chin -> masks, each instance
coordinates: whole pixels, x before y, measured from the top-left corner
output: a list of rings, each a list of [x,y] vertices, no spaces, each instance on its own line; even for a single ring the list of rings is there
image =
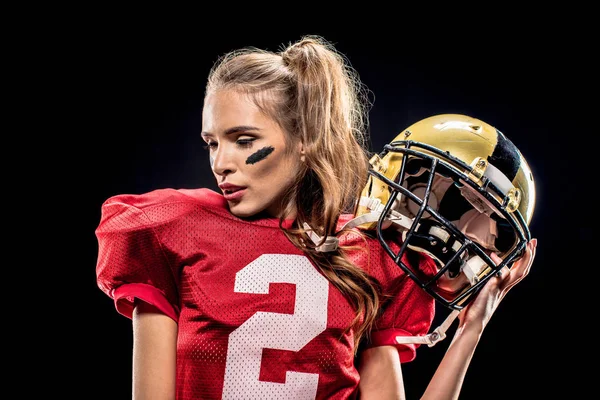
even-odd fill
[[[254,208],[246,207],[243,206],[239,203],[233,205],[229,203],[229,209],[231,213],[235,216],[239,218],[249,218],[254,216],[262,211]]]
[[[235,216],[241,218],[246,218],[250,217],[254,215],[254,213],[245,211],[243,210],[236,209],[235,207],[230,207],[230,212]]]

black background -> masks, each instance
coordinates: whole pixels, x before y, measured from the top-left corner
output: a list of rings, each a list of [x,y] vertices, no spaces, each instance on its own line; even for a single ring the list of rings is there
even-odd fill
[[[69,105],[57,112],[75,133],[57,138],[64,141],[64,155],[56,153],[55,164],[61,167],[66,184],[58,201],[70,204],[64,209],[75,210],[69,247],[77,253],[61,259],[61,292],[68,292],[66,324],[57,333],[62,343],[53,348],[54,358],[66,362],[54,384],[65,397],[82,390],[92,398],[128,399],[131,392],[131,321],[116,313],[113,303],[95,285],[97,245],[94,232],[100,217],[100,206],[107,197],[120,193],[138,193],[162,187],[187,188],[214,185],[200,134],[203,93],[206,75],[219,54],[246,45],[276,50],[308,33],[322,35],[344,53],[373,93],[374,104],[370,113],[372,150],[376,151],[415,121],[437,113],[463,113],[483,120],[499,128],[518,146],[531,165],[537,186],[537,204],[530,230],[538,240],[537,258],[529,276],[508,294],[485,331],[466,377],[461,399],[579,398],[578,367],[586,345],[587,320],[577,319],[570,303],[583,301],[572,287],[583,278],[593,237],[591,213],[576,213],[589,203],[579,200],[593,156],[588,151],[594,133],[578,125],[581,119],[573,89],[586,91],[579,50],[572,47],[573,36],[553,23],[533,25],[526,20],[492,22],[483,18],[433,22],[413,16],[414,25],[406,26],[400,18],[392,23],[372,19],[368,28],[357,21],[336,28],[327,23],[313,24],[230,21],[224,16],[216,17],[215,26],[208,26],[209,14],[195,20],[116,18],[117,12],[110,17],[78,22],[68,29],[57,26],[57,40],[48,40],[48,54],[61,54],[54,66],[58,78],[50,83],[53,91],[64,88]],[[408,399],[419,398],[451,339],[447,338],[432,348],[420,347],[415,361],[403,366]]]

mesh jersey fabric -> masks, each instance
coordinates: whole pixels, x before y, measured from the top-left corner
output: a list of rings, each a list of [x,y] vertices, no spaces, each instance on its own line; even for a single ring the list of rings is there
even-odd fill
[[[279,219],[240,219],[231,214],[222,195],[206,188],[198,189],[159,189],[143,194],[122,194],[111,197],[103,203],[100,221],[95,231],[99,246],[96,270],[98,287],[113,300],[117,311],[128,318],[132,317],[134,299],[138,298],[155,306],[178,323],[177,366],[177,399],[196,399],[261,398],[268,399],[355,399],[359,377],[354,365],[353,331],[345,332],[354,317],[354,310],[348,301],[288,239],[279,228]],[[434,316],[434,300],[404,274],[374,237],[365,241],[356,233],[340,237],[340,245],[358,245],[367,251],[353,250],[350,258],[379,282],[386,297],[368,346],[397,345],[402,363],[413,360],[418,344],[396,345],[395,335],[420,335],[428,332]],[[344,215],[340,220],[340,226],[352,216]],[[429,258],[420,258],[422,264],[432,263]],[[392,241],[391,246],[397,252],[398,244]]]

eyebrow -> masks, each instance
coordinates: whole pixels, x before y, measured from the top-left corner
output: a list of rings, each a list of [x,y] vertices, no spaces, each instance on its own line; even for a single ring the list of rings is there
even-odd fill
[[[241,126],[237,126],[229,128],[223,132],[225,135],[229,135],[235,133],[246,131],[260,131],[261,129],[257,127],[251,126],[247,126],[243,125]],[[212,136],[212,134],[208,132],[203,131],[202,133],[201,131],[201,136]]]

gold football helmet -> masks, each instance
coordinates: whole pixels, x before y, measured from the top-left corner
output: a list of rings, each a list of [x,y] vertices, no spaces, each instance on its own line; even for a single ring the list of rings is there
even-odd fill
[[[533,175],[527,162],[515,145],[500,131],[484,121],[461,114],[442,114],[423,119],[413,124],[399,134],[378,154],[372,156],[370,175],[355,210],[356,225],[368,230],[375,230],[381,243],[400,268],[443,305],[454,311],[461,310],[486,281],[505,265],[510,267],[521,255],[530,237],[529,224],[532,218],[535,202],[535,188]],[[402,255],[410,250],[428,254],[436,262],[436,271],[422,271],[402,261]],[[383,231],[396,228],[403,237],[399,252],[394,252],[383,238]],[[490,257],[491,252],[498,254],[503,262],[496,264]]]

